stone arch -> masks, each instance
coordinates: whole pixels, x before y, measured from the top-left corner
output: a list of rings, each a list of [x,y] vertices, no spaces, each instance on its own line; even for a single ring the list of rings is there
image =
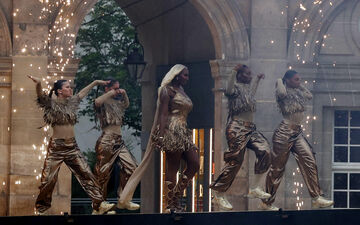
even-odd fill
[[[288,49],[288,56],[289,62],[299,62],[314,63],[323,41],[323,37],[326,32],[328,28],[339,13],[344,9],[344,5],[348,1],[341,0],[337,1],[325,0],[319,5],[314,6],[312,2],[308,1],[305,5],[306,10],[301,10],[299,9],[292,24],[290,34]],[[309,28],[304,27],[306,23],[311,23]],[[295,25],[298,21],[300,24]],[[305,24],[301,24],[302,21]]]
[[[11,56],[12,52],[12,45],[11,36],[8,24],[8,22],[2,9],[0,8],[0,49],[0,56],[5,57],[3,56],[9,57],[7,56]]]
[[[144,140],[145,140],[151,128],[153,116],[150,112],[155,104],[156,94],[156,72],[158,65],[165,65],[179,63],[195,62],[199,59],[208,61],[216,58],[217,60],[210,62],[212,76],[214,80],[215,92],[214,96],[217,103],[215,108],[214,119],[222,115],[219,113],[224,107],[222,102],[223,94],[220,90],[224,84],[223,79],[225,71],[228,66],[224,61],[234,62],[235,61],[244,61],[248,59],[250,55],[249,35],[241,12],[242,4],[237,0],[186,0],[180,1],[158,0],[151,1],[121,0],[116,0],[135,26],[146,22],[145,26],[137,26],[140,41],[144,47],[145,51],[145,60],[148,62],[145,74],[142,80],[142,93],[146,93],[143,97],[143,102],[142,107],[148,111],[142,118],[142,128]],[[202,20],[196,25],[191,24],[189,29],[199,29],[207,33],[203,36],[210,40],[204,40],[212,50],[197,58],[191,58],[181,57],[181,54],[190,55],[193,53],[198,54],[202,54],[191,49],[182,42],[181,38],[175,37],[180,33],[173,26],[181,24],[177,22],[180,18],[176,18],[174,13],[167,13],[164,18],[148,21],[152,18],[167,9],[169,5],[174,6],[183,4],[181,13],[185,19],[188,9],[196,14],[197,21]],[[85,17],[98,0],[79,0],[68,6],[63,6],[59,11],[63,15],[73,15],[70,20],[70,26],[66,31],[58,32],[50,41],[50,45],[51,49],[64,47],[70,42],[75,42],[76,35]],[[215,135],[215,143],[221,143],[223,125],[222,120],[217,119],[218,123],[214,124]],[[147,190],[153,190],[156,194],[155,187],[150,187],[154,182],[154,174],[149,172],[149,176],[143,180],[144,184],[152,184],[147,186]],[[191,46],[204,44],[198,38],[190,37],[184,37],[196,40]],[[157,196],[148,196],[142,200],[145,202],[151,202]],[[170,38],[162,38],[163,43],[158,43],[161,35],[168,35]],[[53,22],[56,23],[62,19],[60,13]],[[75,34],[70,36],[65,36],[65,32]],[[220,145],[215,147],[220,152],[222,148]],[[152,209],[141,207],[145,211],[151,211]],[[63,20],[63,24],[56,24],[63,28],[65,24]],[[204,45],[200,50],[205,50]],[[50,55],[56,56],[51,51]],[[175,25],[171,24],[173,20]]]
[[[336,14],[335,13],[331,19],[331,22],[328,26],[323,28],[325,33],[329,36],[323,40],[324,46],[321,46],[317,55],[316,56],[316,61],[324,63],[338,63],[355,64],[358,62],[360,55],[360,28],[359,30],[360,22],[360,1],[347,1]],[[334,56],[341,56],[341,57],[334,58]]]
[[[207,23],[214,39],[214,44],[216,48],[216,59],[223,59],[232,60],[237,59],[247,59],[250,54],[249,36],[243,19],[240,11],[239,10],[241,7],[238,1],[227,1],[205,0],[191,0],[192,4],[196,7]]]
[[[241,8],[238,1],[224,1],[220,2],[215,0],[188,0],[198,11],[208,26],[212,36],[215,50],[216,59],[225,59],[229,60],[240,59],[247,59],[250,53],[249,40],[247,30],[239,9]],[[57,10],[60,12],[53,22],[54,25],[56,22],[58,27],[64,27],[66,22],[61,19],[62,15],[72,15],[70,21],[70,27],[52,36],[50,43],[51,49],[61,48],[65,43],[74,42],[78,31],[84,18],[98,0],[79,0],[68,6],[64,6]],[[136,10],[129,8],[124,10],[134,24],[142,17]],[[138,31],[140,40],[144,41],[145,34],[143,34],[141,27]],[[66,33],[71,33],[75,35],[69,36],[64,35]],[[54,56],[53,51],[51,51],[50,55]],[[124,1],[116,1],[119,3],[126,2]],[[163,0],[159,0],[159,5]],[[65,54],[69,54],[65,50]]]

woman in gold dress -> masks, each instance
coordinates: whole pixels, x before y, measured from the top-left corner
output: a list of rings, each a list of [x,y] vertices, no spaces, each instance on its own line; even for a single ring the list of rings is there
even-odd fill
[[[162,81],[161,85],[158,90],[158,98],[156,111],[150,139],[148,143],[146,151],[142,161],[129,180],[123,191],[118,204],[124,204],[131,200],[131,196],[147,167],[154,149],[159,149],[165,152],[167,165],[166,169],[165,186],[165,203],[166,211],[183,211],[179,204],[179,200],[183,192],[199,168],[199,160],[196,147],[192,142],[190,130],[187,127],[187,116],[192,108],[192,103],[190,99],[184,91],[183,87],[187,82],[189,78],[189,70],[183,65],[177,64],[171,68]],[[186,160],[186,169],[181,174],[177,183],[176,181],[176,175],[179,169],[181,159]]]

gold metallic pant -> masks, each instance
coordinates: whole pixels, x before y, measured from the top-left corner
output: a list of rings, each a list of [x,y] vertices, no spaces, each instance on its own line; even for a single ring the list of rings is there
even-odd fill
[[[61,165],[64,162],[75,176],[83,188],[92,200],[94,209],[98,209],[99,206],[103,199],[100,188],[91,170],[77,145],[75,138],[63,139],[57,139],[51,138],[49,144],[42,172],[40,191],[36,201],[36,210],[42,213],[51,207],[52,194],[58,177],[58,173]]]
[[[226,129],[226,136],[229,148],[224,154],[225,167],[222,170],[218,178],[212,183],[210,187],[214,190],[221,192],[225,192],[231,185],[235,178],[243,162],[246,149],[247,148],[254,151],[256,156],[255,167],[254,169],[256,174],[260,174],[265,173],[268,169],[271,163],[270,158],[270,148],[269,144],[267,140],[260,132],[256,131],[256,127],[254,123],[237,120],[231,120]]]
[[[97,161],[95,166],[94,173],[101,187],[103,194],[104,199],[106,199],[107,191],[107,185],[110,178],[114,163],[117,163],[120,169],[120,183],[119,187],[117,191],[117,196],[119,197],[129,178],[135,170],[137,166],[136,161],[131,153],[129,152],[124,143],[121,136],[117,134],[104,132],[98,140],[96,146]]]
[[[266,192],[273,196],[263,202],[271,205],[275,200],[276,192],[281,182],[285,170],[285,166],[288,160],[291,151],[294,155],[309,191],[311,197],[316,197],[322,194],[320,189],[317,169],[315,157],[311,146],[303,135],[300,125],[292,125],[284,121],[283,120],[275,131],[273,137],[273,141],[272,162],[270,170],[267,175],[266,182]]]

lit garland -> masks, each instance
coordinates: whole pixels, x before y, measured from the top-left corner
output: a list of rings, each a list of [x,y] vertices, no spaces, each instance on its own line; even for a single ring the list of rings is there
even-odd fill
[[[42,13],[39,19],[43,20],[54,17],[53,12],[57,13],[56,18],[52,26],[49,30],[48,39],[47,38],[49,54],[54,56],[56,59],[49,64],[48,68],[53,67],[60,72],[64,72],[65,68],[69,63],[71,58],[74,58],[75,40],[76,35],[69,31],[71,20],[75,13],[66,14],[68,8],[69,9],[75,0],[59,0],[50,2],[49,0],[43,0],[42,3],[44,5],[42,9]],[[58,42],[60,36],[67,37],[66,44],[68,46],[63,46],[63,44]],[[53,72],[53,76],[57,77],[57,72]],[[83,4],[87,4],[86,0]]]
[[[75,38],[75,34],[68,32],[71,20],[74,14],[66,15],[64,13],[64,9],[71,6],[71,4],[76,0],[38,0],[42,5],[41,14],[38,19],[45,22],[49,22],[56,15],[56,19],[52,26],[49,30],[49,34],[43,42],[43,46],[29,46],[25,43],[20,49],[20,53],[26,55],[30,50],[39,52],[47,48],[49,56],[55,56],[55,60],[51,61],[47,67],[47,69],[54,68],[55,72],[51,73],[47,72],[53,76],[46,75],[42,77],[42,82],[47,85],[42,90],[48,94],[51,87],[51,83],[56,81],[57,79],[58,72],[64,72],[65,68],[69,63],[71,58],[74,58]],[[42,161],[45,159],[47,152],[47,147],[49,143],[50,135],[50,128],[48,125],[42,128],[44,133],[42,143],[38,146],[32,143],[31,148],[35,151],[39,153],[38,160]],[[56,40],[58,40],[60,36],[69,37],[69,39],[66,43],[69,47],[64,47],[56,44]],[[34,168],[33,171],[37,180],[41,179],[41,172],[42,168]],[[19,9],[14,9],[12,14],[15,18],[23,12]],[[15,185],[21,185],[22,181],[20,179],[15,181]],[[0,94],[0,101],[5,99],[6,95]],[[20,86],[19,91],[23,93],[26,90]],[[21,35],[14,35],[15,39],[19,39]],[[32,69],[36,66],[30,63],[29,66]],[[17,109],[13,107],[12,112],[17,113]],[[53,45],[49,42],[53,41],[53,37],[56,37]],[[3,181],[1,185],[5,186],[7,182]],[[37,69],[40,71],[42,67],[38,66]],[[1,81],[6,82],[5,76]],[[36,214],[36,210],[34,207],[34,214]],[[31,12],[28,16],[33,16]],[[59,77],[63,80],[63,75]],[[13,68],[17,65],[13,64]],[[8,127],[8,131],[10,131],[10,127]],[[87,5],[87,2],[83,3]],[[34,199],[35,195],[33,195]]]
[[[56,19],[49,31],[47,39],[43,41],[44,45],[43,48],[49,50],[49,55],[53,55],[57,58],[48,64],[48,68],[54,68],[58,71],[63,72],[70,61],[74,57],[75,39],[76,35],[69,30],[69,29],[74,13],[66,14],[64,8],[70,7],[75,0],[38,0],[43,5],[39,19],[44,21],[49,20],[56,14]],[[39,160],[43,160],[46,155],[47,147],[49,143],[49,126],[43,127],[44,134],[44,138],[41,146],[32,145],[33,151],[40,151],[38,158]],[[304,33],[311,29],[317,29],[317,27],[312,27],[312,26],[307,18],[300,21],[299,19],[295,17],[292,32],[296,32],[300,31]],[[299,3],[300,10],[305,11],[309,8],[309,4],[319,8],[317,11],[321,17],[324,17],[324,1],[315,0],[308,4]],[[59,72],[52,72],[52,77],[47,75],[41,79],[47,85],[43,90],[48,93],[51,88],[50,82],[55,81]],[[307,119],[302,131],[306,132],[306,137],[310,137],[310,119],[316,120],[316,116],[307,115]],[[303,44],[294,39],[295,49],[310,48],[309,41],[305,41]],[[39,47],[29,46],[25,44],[19,51],[25,55],[29,48],[33,50],[43,50]],[[325,43],[323,41],[331,35],[325,33],[322,40],[316,40],[315,44],[325,47]],[[66,47],[56,43],[60,36],[67,37]],[[297,61],[303,64],[306,64],[306,60],[301,58],[300,53],[296,53]],[[12,14],[14,18],[21,13],[20,9],[14,9]],[[37,180],[41,178],[41,174],[38,169],[33,169],[34,173],[37,174],[36,178]],[[303,205],[303,202],[299,200],[296,204],[297,208],[300,210]],[[0,101],[6,98],[5,94],[0,94]],[[331,103],[335,102],[336,98],[330,96]],[[277,42],[273,39],[268,42],[273,45]],[[21,185],[21,180],[17,180],[14,184]],[[294,182],[298,188],[298,184],[302,187],[302,183]],[[332,8],[333,4],[332,1],[327,1]],[[19,88],[20,92],[24,92],[25,88]],[[15,108],[11,110],[16,113],[18,109]],[[15,39],[19,39],[19,35],[15,35]],[[336,67],[336,62],[334,62],[332,67]],[[54,41],[54,45],[51,45],[50,41]],[[298,194],[299,192],[295,190],[294,194]],[[285,11],[280,11],[283,16]],[[7,78],[2,78],[5,83]],[[320,66],[317,61],[315,65]],[[288,69],[292,69],[291,64]],[[59,77],[63,80],[63,75]],[[2,185],[6,185],[5,180]],[[84,5],[88,4],[85,0]],[[14,63],[12,67],[16,67]],[[42,70],[39,66],[38,70]],[[309,82],[305,81],[305,85]],[[10,131],[10,127],[8,127],[8,131]],[[34,65],[30,64],[31,68]],[[311,54],[315,55],[315,52]],[[296,171],[298,172],[298,167]]]
[[[306,18],[307,17],[300,19],[295,16],[292,31],[293,33],[298,32],[304,33],[314,31],[320,32],[322,24],[317,24],[313,25],[310,23],[310,19]],[[317,12],[321,18],[324,17],[324,13],[327,7],[333,7],[333,1],[325,1],[315,0],[306,4],[305,5],[304,1],[299,1],[299,7],[301,11],[307,11],[308,8],[312,8],[316,7]],[[293,193],[296,197],[295,206],[297,210],[301,210],[304,204],[303,200],[301,199],[302,193],[303,183],[296,181],[296,174],[300,174],[299,168],[295,168],[297,169],[292,173],[294,179],[293,186]],[[301,53],[310,48],[310,44],[308,40],[294,40],[292,44],[294,45],[294,52],[297,60],[299,64],[306,64],[307,62],[305,58],[302,58]],[[301,125],[303,131],[306,138],[311,138],[311,129],[312,131],[311,122],[317,120],[317,116],[310,113],[306,117],[305,123]],[[325,40],[331,36],[329,34],[325,34],[319,38],[322,38],[315,41],[315,49],[320,49],[321,47],[325,47]],[[304,84],[306,86],[311,84],[315,85],[316,81],[314,80],[309,82],[305,79]],[[330,92],[329,94],[331,105],[337,100],[333,96],[332,98]],[[320,62],[315,62],[315,64],[318,68],[320,66]],[[293,69],[293,66],[289,65],[288,69]],[[314,57],[316,53],[312,52],[312,54]],[[334,61],[333,68],[336,64]]]
[[[295,168],[297,169],[292,173],[294,179],[293,186],[294,184],[293,194],[296,196],[295,201],[295,205],[297,210],[301,210],[301,208],[304,204],[304,202],[301,198],[301,197],[303,193],[303,187],[304,187],[303,183],[296,181],[296,176],[300,174],[301,174],[299,168]]]

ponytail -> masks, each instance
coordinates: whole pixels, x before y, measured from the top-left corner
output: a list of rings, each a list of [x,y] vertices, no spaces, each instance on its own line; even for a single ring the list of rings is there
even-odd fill
[[[49,96],[51,99],[54,91],[54,88],[53,87],[50,91]]]
[[[50,97],[50,99],[55,91],[55,95],[58,96],[58,90],[61,89],[62,89],[63,83],[67,82],[67,80],[57,80],[54,84],[53,88],[50,90],[49,97]]]

